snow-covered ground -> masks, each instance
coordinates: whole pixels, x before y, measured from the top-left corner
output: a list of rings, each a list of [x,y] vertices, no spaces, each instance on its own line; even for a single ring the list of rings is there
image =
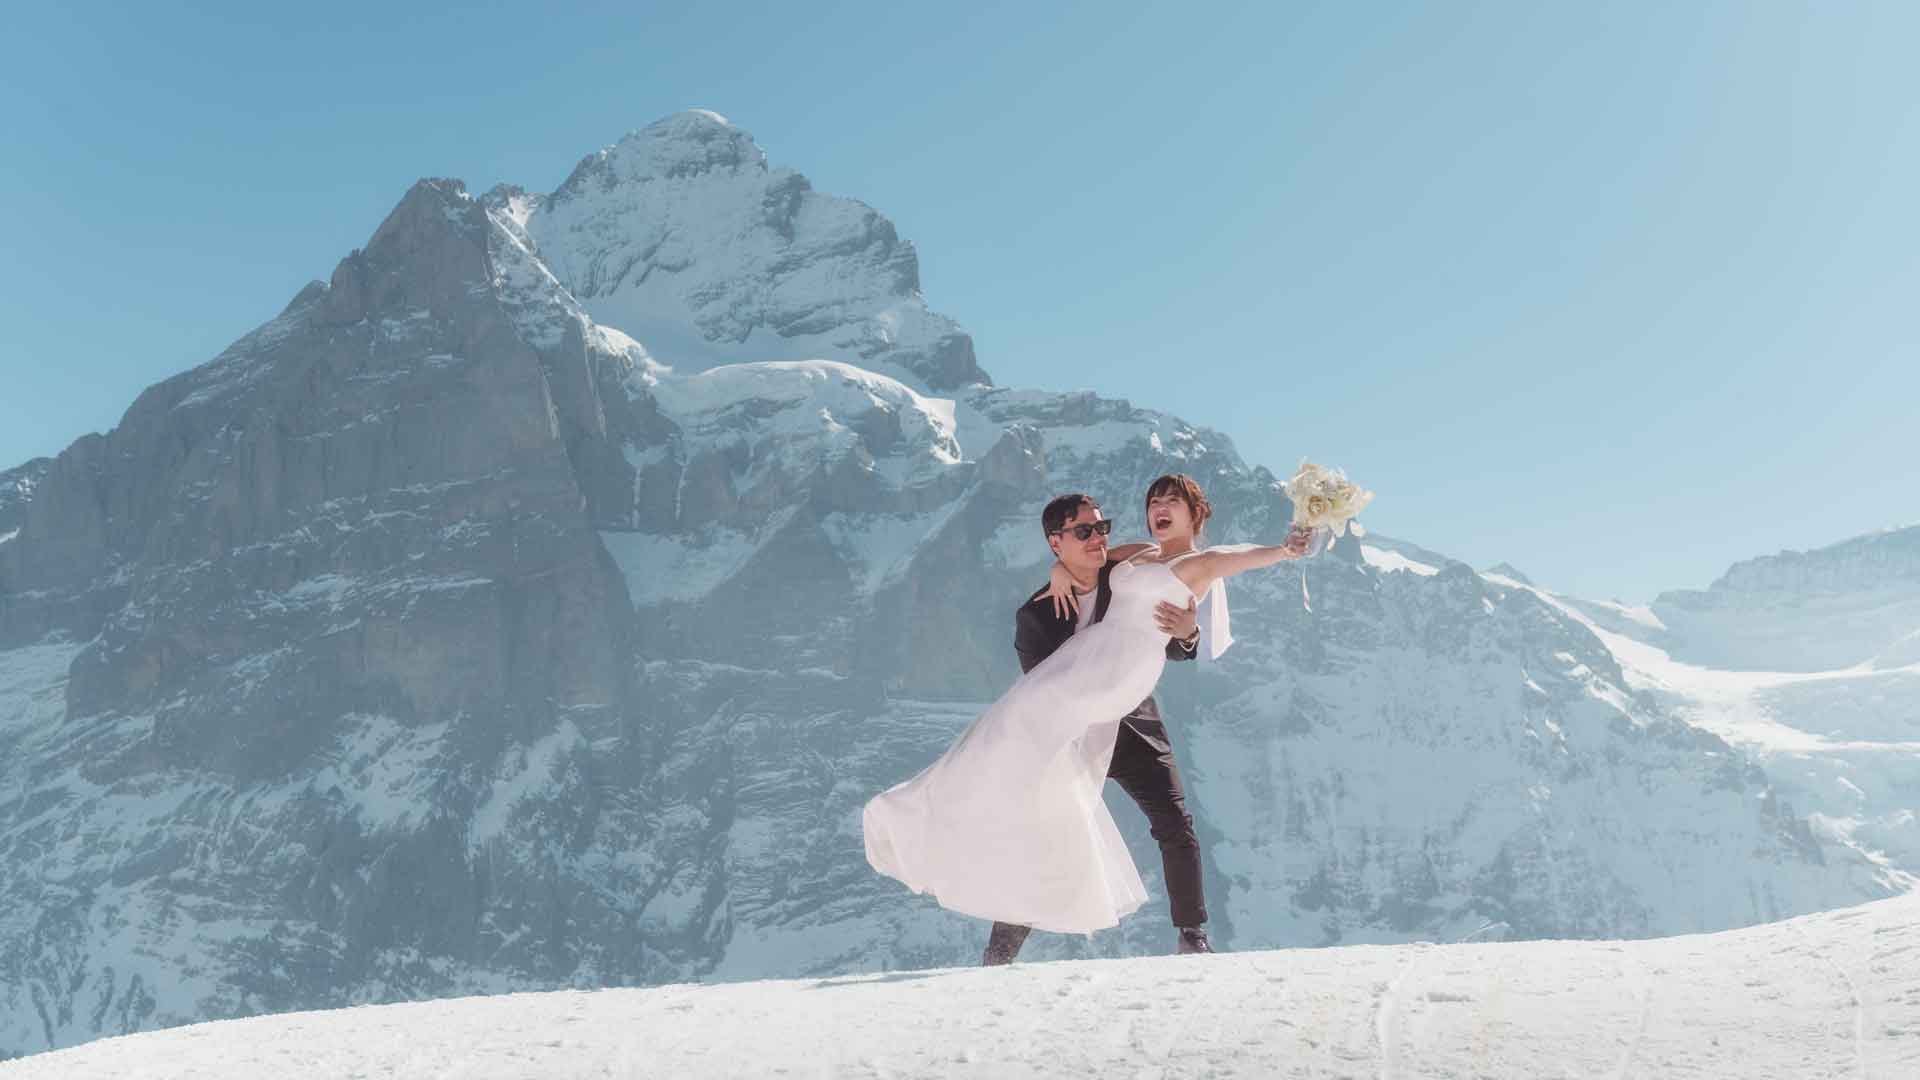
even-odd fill
[[[1550,1077],[1911,1078],[1920,1071],[1920,896],[1913,895],[1731,932],[1653,940],[1378,946],[1027,964],[802,980],[495,996],[258,1017],[114,1038],[0,1064],[0,1078],[159,1078],[312,1080],[349,1078],[794,1077],[1161,1077],[1474,1078],[1532,1080]]]

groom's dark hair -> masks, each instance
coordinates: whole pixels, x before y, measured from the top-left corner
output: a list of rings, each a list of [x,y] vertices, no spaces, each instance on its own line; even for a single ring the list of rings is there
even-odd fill
[[[1074,493],[1060,496],[1050,501],[1043,510],[1042,517],[1043,534],[1049,537],[1062,528],[1068,520],[1077,515],[1083,507],[1099,510],[1101,506],[1093,499],[1084,493]]]

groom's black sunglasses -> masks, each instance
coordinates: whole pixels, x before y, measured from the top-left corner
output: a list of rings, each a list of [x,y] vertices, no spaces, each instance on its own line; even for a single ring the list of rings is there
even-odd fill
[[[1052,530],[1048,535],[1060,535],[1071,533],[1076,540],[1084,542],[1096,533],[1106,537],[1112,530],[1112,521],[1103,519],[1092,523],[1082,523],[1066,528]]]

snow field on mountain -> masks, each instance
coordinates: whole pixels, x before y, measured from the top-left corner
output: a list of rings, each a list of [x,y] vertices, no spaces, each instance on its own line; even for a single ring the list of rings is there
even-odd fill
[[[1481,575],[1494,584],[1527,590],[1588,627],[1615,657],[1632,688],[1652,695],[1686,721],[1756,755],[1822,836],[1859,851],[1898,887],[1911,887],[1915,879],[1908,869],[1920,855],[1920,820],[1912,804],[1920,785],[1920,718],[1914,715],[1914,703],[1920,700],[1920,663],[1890,669],[1865,662],[1840,670],[1812,672],[1731,671],[1682,662],[1661,648],[1599,624],[1575,602],[1505,576],[1491,573]],[[1650,611],[1606,605],[1644,627],[1659,628]]]
[[[0,1064],[3,1080],[82,1080],[94,1077],[315,1080],[357,1077],[498,1079],[527,1078],[890,1077],[1209,1077],[1536,1080],[1552,1077],[1896,1080],[1920,1073],[1920,895],[1735,931],[1658,940],[1385,946],[1059,962],[778,981],[492,996],[257,1017],[114,1038]]]
[[[854,427],[870,416],[886,417],[893,430],[883,433],[903,440],[915,457],[926,456],[928,465],[957,463],[961,455],[954,441],[954,402],[925,397],[892,378],[837,361],[813,360],[732,364],[687,376],[655,375],[648,388],[663,410],[680,424],[688,439],[687,453],[710,441],[742,438],[743,417],[756,419],[756,436],[794,442],[794,451],[810,461],[831,458],[856,443]]]
[[[1413,560],[1397,552],[1370,545],[1362,544],[1361,549],[1363,560],[1369,565],[1386,572],[1409,572],[1423,576],[1431,576],[1438,573],[1438,568]]]

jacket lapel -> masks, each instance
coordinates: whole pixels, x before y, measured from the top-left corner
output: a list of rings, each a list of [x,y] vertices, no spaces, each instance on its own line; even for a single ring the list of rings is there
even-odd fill
[[[1103,565],[1098,574],[1096,600],[1094,612],[1089,624],[1097,623],[1103,619],[1111,599],[1110,575],[1116,563],[1110,560]]]

